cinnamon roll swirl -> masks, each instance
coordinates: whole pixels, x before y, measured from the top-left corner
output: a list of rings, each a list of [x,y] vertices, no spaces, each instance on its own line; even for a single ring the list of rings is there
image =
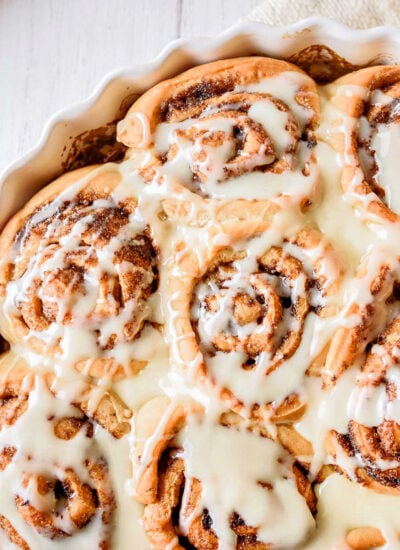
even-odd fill
[[[344,193],[351,197],[357,207],[377,220],[395,222],[399,220],[400,206],[395,186],[397,175],[395,160],[397,156],[397,148],[400,141],[400,118],[398,106],[400,95],[400,66],[377,66],[359,70],[342,77],[327,87],[328,97],[339,113],[333,115],[333,123],[330,130],[330,140],[336,150],[341,153],[343,165],[341,180]]]
[[[324,319],[336,312],[335,295],[342,276],[341,265],[333,249],[317,229],[306,227],[288,230],[283,235],[272,228],[264,234],[215,250],[205,262],[196,262],[196,256],[189,251],[179,253],[178,264],[170,281],[171,303],[171,329],[172,361],[188,376],[219,389],[221,398],[232,408],[253,418],[262,418],[266,415],[274,421],[281,423],[298,419],[305,409],[297,392],[307,371],[311,374],[326,353],[326,342],[315,351],[310,348],[311,333]]]
[[[316,143],[315,130],[319,122],[319,102],[315,84],[306,74],[290,63],[261,57],[253,57],[221,61],[194,68],[172,79],[159,84],[144,94],[133,106],[118,127],[118,139],[130,148],[130,156],[134,158],[139,172],[147,183],[160,183],[163,178],[173,178],[192,191],[204,197],[219,198],[270,198],[289,193],[292,199],[302,206],[307,206],[313,194],[316,178],[314,147]],[[287,186],[290,179],[290,192]]]
[[[9,352],[0,361],[0,484],[2,496],[2,513],[0,517],[0,526],[6,533],[11,543],[24,550],[36,547],[40,542],[33,533],[50,540],[68,537],[73,541],[90,525],[97,531],[97,548],[104,550],[111,548],[112,517],[116,505],[106,460],[99,451],[94,438],[94,426],[79,408],[57,401],[49,389],[53,373],[34,374],[26,366],[25,362]],[[32,431],[32,425],[40,432],[40,439]],[[28,540],[37,541],[31,544]]]
[[[89,167],[66,174],[39,192],[7,225],[0,238],[0,327],[4,337],[12,343],[23,342],[39,353],[64,357],[79,369],[95,376],[119,377],[136,372],[146,364],[143,360],[135,359],[133,344],[139,337],[149,317],[150,310],[149,301],[158,284],[157,249],[153,242],[150,228],[136,215],[137,199],[120,189],[121,176],[117,166],[107,165],[101,168]]]
[[[217,549],[222,545],[239,549],[266,549],[281,543],[278,524],[293,511],[290,506],[295,506],[297,523],[292,543],[301,542],[313,528],[314,521],[311,514],[315,512],[315,498],[307,477],[300,466],[292,460],[258,428],[244,424],[243,420],[232,420],[231,414],[224,415],[223,425],[218,423],[213,427],[203,425],[204,418],[198,407],[187,403],[175,403],[161,396],[145,404],[136,417],[136,445],[134,455],[134,471],[137,490],[136,497],[145,504],[143,523],[153,549],[175,548]],[[265,460],[242,467],[242,460],[250,460],[245,448],[250,451],[258,448]],[[203,461],[195,452],[207,452],[204,438],[209,438],[209,449],[212,453],[209,461]],[[235,476],[226,485],[226,477],[235,472]],[[246,485],[246,491],[241,493],[240,485]]]

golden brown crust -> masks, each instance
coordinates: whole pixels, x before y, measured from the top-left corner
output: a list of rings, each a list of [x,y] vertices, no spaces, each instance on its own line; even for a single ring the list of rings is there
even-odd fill
[[[260,57],[238,58],[218,61],[191,69],[172,79],[162,82],[143,95],[131,108],[123,122],[119,127],[118,139],[130,147],[136,147],[143,142],[143,126],[136,116],[139,111],[147,114],[151,133],[160,122],[181,120],[190,117],[197,116],[203,102],[214,98],[231,91],[236,87],[242,86],[259,81],[264,78],[275,76],[287,71],[293,71],[305,75],[298,67],[284,61]],[[311,110],[315,113],[311,126],[316,126],[318,121],[318,98],[316,94],[312,95],[307,92],[316,90],[315,84],[310,78],[305,86],[299,90],[298,102]]]
[[[313,445],[295,429],[292,424],[277,424],[277,439],[285,449],[298,459],[302,464],[307,465],[312,459],[314,455]]]

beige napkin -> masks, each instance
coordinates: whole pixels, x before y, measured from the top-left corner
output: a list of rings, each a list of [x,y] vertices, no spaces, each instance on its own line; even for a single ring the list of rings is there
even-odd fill
[[[384,25],[400,26],[400,0],[281,0],[265,0],[249,15],[248,19],[275,25],[281,25],[290,24],[302,19],[312,16],[323,16],[331,18],[356,28],[366,28]]]

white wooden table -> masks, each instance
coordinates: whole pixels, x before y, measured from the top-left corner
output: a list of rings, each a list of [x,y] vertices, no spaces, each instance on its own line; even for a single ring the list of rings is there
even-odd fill
[[[150,60],[170,41],[179,37],[204,36],[216,34],[245,17],[257,4],[258,0],[0,0],[0,173],[11,162],[38,143],[45,122],[56,111],[80,101],[90,94],[105,74],[114,69]]]

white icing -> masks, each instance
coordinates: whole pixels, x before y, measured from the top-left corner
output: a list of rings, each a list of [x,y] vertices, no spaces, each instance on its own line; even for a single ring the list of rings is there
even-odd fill
[[[272,137],[278,156],[282,156],[291,141],[291,135],[285,130],[288,122],[288,114],[284,111],[280,111],[273,103],[258,101],[253,104],[249,110],[248,114],[251,119],[261,123],[268,134]]]
[[[398,536],[398,515],[400,511],[400,501],[398,497],[379,494],[369,490],[356,483],[352,482],[337,474],[333,474],[317,489],[318,503],[318,517],[321,519],[315,537],[304,546],[304,550],[319,550],[323,548],[329,548],[340,550],[347,550],[348,546],[345,542],[345,538],[349,530],[359,527],[371,526],[380,529],[386,542],[384,546],[378,547],[387,550],[396,550],[400,548],[400,544]]]
[[[286,458],[279,445],[270,440],[248,432],[216,426],[210,430],[209,426],[202,424],[189,424],[183,438],[186,474],[200,480],[202,484],[202,507],[208,509],[213,522],[213,529],[219,538],[221,550],[228,550],[234,547],[236,537],[229,525],[229,519],[235,511],[248,525],[258,527],[258,539],[278,546],[290,546],[299,543],[313,529],[314,521],[304,499],[299,495],[288,465],[281,463]],[[256,482],[264,482],[272,485],[272,489],[268,490]],[[290,534],[287,528],[288,521],[291,525]]]
[[[398,182],[400,167],[400,161],[398,155],[398,145],[400,142],[400,127],[397,123],[387,126],[383,124],[378,124],[376,132],[371,143],[371,147],[376,153],[376,160],[379,172],[378,177],[379,185],[384,189],[386,202],[391,209],[398,213],[400,212],[400,192]]]
[[[11,426],[0,431],[0,448],[15,447],[17,452],[14,458],[0,476],[1,497],[0,512],[8,518],[19,533],[32,548],[40,547],[46,549],[54,548],[54,543],[49,539],[44,539],[25,524],[18,512],[14,503],[14,495],[18,494],[40,508],[41,504],[36,493],[28,489],[28,493],[20,486],[24,474],[40,474],[63,479],[66,468],[72,468],[85,483],[90,481],[84,462],[88,458],[94,459],[101,456],[100,452],[93,447],[93,440],[87,438],[83,428],[73,439],[66,441],[56,438],[54,434],[54,423],[50,420],[55,413],[57,419],[66,416],[77,416],[79,411],[67,403],[55,400],[41,380],[37,378],[34,391],[30,393],[28,410]],[[101,520],[98,513],[87,528],[73,535],[74,544],[83,544],[91,539],[95,544],[99,544],[102,536]],[[70,525],[68,517],[60,518],[56,526],[67,530]],[[68,538],[57,542],[57,548],[68,548]]]
[[[159,124],[153,137],[145,113],[136,114],[143,131],[141,147],[154,146],[156,154],[165,154],[173,144],[177,149],[174,158],[156,168],[152,183],[145,183],[139,171],[154,162],[154,151],[136,152],[115,168],[122,177],[111,198],[96,201],[57,246],[41,247],[21,279],[9,284],[1,309],[2,332],[13,337],[9,319],[33,278],[65,267],[65,252],[79,249],[82,232],[91,224],[94,208],[109,207],[135,195],[139,206],[114,239],[95,251],[99,262],[85,277],[83,293],[67,292],[62,299],[54,299],[58,320],[46,331],[33,334],[47,344],[61,339],[61,350],[56,358],[36,356],[23,342],[12,347],[15,353],[23,356],[34,373],[52,370],[56,375],[50,392],[38,378],[26,411],[15,424],[0,431],[0,447],[14,445],[18,451],[13,461],[0,475],[0,514],[5,515],[33,549],[96,548],[102,528],[99,516],[70,539],[53,541],[37,534],[23,522],[13,502],[16,491],[39,506],[44,503],[30,485],[24,492],[20,484],[22,472],[43,469],[55,475],[71,466],[87,482],[86,455],[106,457],[117,503],[114,520],[112,547],[121,550],[150,548],[141,521],[144,507],[134,502],[135,482],[140,472],[132,471],[131,456],[136,441],[134,432],[118,441],[97,425],[92,440],[80,433],[71,441],[56,440],[49,417],[81,414],[71,405],[92,383],[87,408],[93,413],[105,392],[114,390],[134,413],[150,398],[165,394],[174,400],[191,398],[205,406],[204,423],[191,422],[179,436],[187,474],[202,481],[201,505],[208,510],[222,549],[232,549],[235,537],[229,526],[229,515],[237,511],[249,526],[257,526],[259,539],[281,547],[346,549],[346,532],[358,526],[375,526],[381,529],[388,549],[399,548],[398,535],[399,498],[375,493],[335,473],[316,489],[319,502],[316,531],[307,539],[315,524],[305,502],[297,490],[290,469],[291,461],[278,443],[249,432],[221,427],[216,420],[222,411],[218,387],[226,386],[249,408],[255,403],[278,403],[293,392],[307,405],[305,414],[295,424],[296,430],[312,444],[311,478],[329,461],[324,443],[330,429],[345,435],[351,420],[376,428],[384,419],[400,422],[400,402],[389,398],[386,385],[361,385],[363,353],[331,388],[322,388],[321,378],[304,375],[308,367],[339,327],[351,328],[360,322],[359,313],[348,314],[355,303],[361,308],[373,301],[370,286],[383,262],[394,274],[380,295],[381,307],[369,337],[372,341],[398,313],[398,305],[386,305],[393,280],[399,273],[398,257],[399,223],[388,224],[365,211],[375,194],[359,195],[355,189],[364,177],[357,170],[346,194],[338,183],[343,165],[356,161],[350,153],[336,154],[328,144],[334,127],[347,141],[356,121],[338,113],[337,109],[325,101],[325,90],[321,89],[322,123],[318,131],[319,142],[310,154],[306,143],[299,142],[294,159],[287,152],[293,137],[285,130],[290,116],[267,98],[255,101],[244,116],[261,125],[271,140],[277,157],[294,162],[291,169],[278,174],[251,171],[255,166],[271,164],[275,157],[263,146],[251,160],[242,159],[245,173],[225,179],[225,169],[236,152],[233,135],[234,119],[208,111],[201,120]],[[333,296],[326,296],[314,288],[309,291],[311,306],[332,306],[333,312],[328,318],[310,312],[307,316],[300,344],[293,355],[266,377],[265,373],[272,358],[265,351],[253,370],[242,370],[243,350],[228,354],[220,352],[207,359],[207,367],[216,387],[201,384],[195,376],[205,357],[200,351],[181,369],[177,345],[193,334],[174,335],[171,329],[186,298],[177,291],[170,296],[167,279],[183,277],[177,264],[189,250],[202,271],[214,246],[233,245],[248,252],[246,259],[235,262],[238,272],[227,285],[218,315],[209,316],[194,303],[191,313],[202,320],[198,333],[204,344],[232,320],[230,300],[238,288],[248,292],[257,258],[271,246],[282,246],[304,264],[305,274],[289,285],[263,273],[262,280],[286,295],[305,296],[305,277],[312,277],[315,264],[327,288],[341,281]],[[101,341],[115,333],[120,336],[132,313],[165,326],[159,329],[147,324],[134,342],[121,341],[112,351],[101,351],[87,320],[96,303],[100,273],[123,275],[129,267],[126,263],[115,265],[112,258],[123,242],[133,239],[148,224],[159,251],[160,287],[140,312],[132,302],[117,315],[101,323]],[[193,195],[192,170],[205,174],[207,195],[219,199],[249,198],[274,199],[283,209],[265,234],[237,244],[212,223],[217,205]],[[400,138],[398,125],[380,125],[371,145],[376,150],[380,184],[385,190],[388,207],[400,212],[396,151]],[[234,91],[269,94],[285,102],[296,121],[300,135],[313,114],[294,100],[304,80],[302,74],[289,72]],[[82,358],[115,356],[125,366],[132,357],[149,363],[139,374],[117,381],[88,379],[87,372],[77,373],[71,366]],[[323,244],[306,251],[289,242],[296,229],[308,223],[317,225],[337,254],[334,262]],[[177,226],[162,219],[160,202],[166,199],[187,200],[192,207],[186,220]],[[72,200],[89,179],[89,175],[63,192],[58,198],[32,216],[35,225],[56,214],[61,204]],[[386,380],[400,390],[398,368],[377,344],[372,349],[387,365]],[[361,457],[350,457],[336,444],[336,459],[351,477]],[[267,321],[261,326],[254,322],[235,327],[238,338],[271,330]],[[161,422],[142,459],[145,466],[164,426]],[[350,85],[341,91],[349,97],[366,97],[366,89]],[[297,207],[302,198],[313,197],[313,208],[303,215]],[[227,136],[219,146],[212,146],[204,139],[220,132]],[[374,104],[389,104],[389,98],[377,90],[370,101]],[[363,140],[371,136],[369,125],[362,118],[359,133]],[[300,168],[315,154],[316,162],[305,176]],[[77,322],[65,326],[60,322],[70,310]],[[0,548],[14,548],[0,529]],[[285,314],[284,325],[294,331],[299,326]],[[191,141],[184,132],[192,127],[201,136]],[[377,466],[385,468],[398,464],[381,460]],[[271,483],[273,490],[262,488],[257,481]],[[57,215],[47,234],[58,228]],[[67,518],[59,518],[60,525],[69,528]],[[200,300],[208,293],[205,287],[199,289]],[[277,433],[274,425],[266,424],[270,434]],[[187,244],[178,254],[177,242]],[[9,256],[15,260],[17,252],[13,247]],[[355,277],[362,264],[363,278]],[[182,499],[188,498],[189,482]]]
[[[294,201],[297,193],[302,197],[311,192],[316,183],[318,175],[316,167],[311,163],[309,175],[303,175],[302,167],[310,159],[310,151],[305,143],[300,141],[296,144],[312,115],[311,111],[296,101],[296,95],[304,81],[303,75],[296,73],[286,72],[278,76],[265,79],[259,83],[237,88],[233,92],[266,94],[264,98],[255,100],[246,113],[239,112],[237,116],[228,114],[238,109],[234,102],[219,108],[218,114],[213,106],[207,107],[198,119],[187,119],[180,122],[163,122],[158,125],[154,134],[154,148],[157,155],[165,155],[172,144],[175,150],[172,157],[162,166],[157,168],[158,176],[172,174],[192,190],[194,185],[192,181],[193,173],[199,171],[204,181],[199,185],[203,192],[212,197],[225,199],[232,198],[274,198],[281,194],[290,194]],[[273,156],[262,145],[257,153],[248,154],[241,152],[241,163],[245,173],[233,174],[226,180],[225,171],[233,168],[230,162],[236,155],[236,139],[234,135],[235,127],[247,119],[250,124],[260,123],[271,140],[275,151]],[[251,172],[256,166],[267,166],[275,160],[284,160],[290,167],[284,177],[279,173]],[[297,126],[296,136],[292,135],[289,130],[289,115]],[[210,144],[209,140],[217,135],[224,136],[220,145]],[[268,93],[284,102],[284,107],[278,108]],[[295,146],[297,159],[293,160],[293,153],[288,152],[291,146]],[[187,135],[188,131],[197,133],[194,138]]]

